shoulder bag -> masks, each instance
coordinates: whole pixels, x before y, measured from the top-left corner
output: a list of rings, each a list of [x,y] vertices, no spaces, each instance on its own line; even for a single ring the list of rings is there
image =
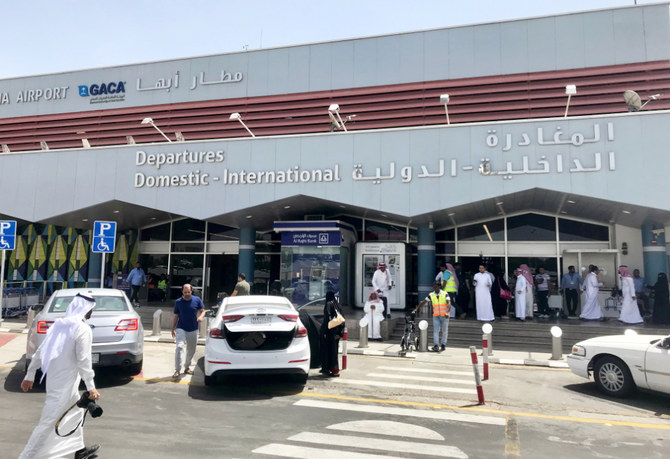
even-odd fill
[[[504,289],[500,286],[500,282],[498,278],[498,283],[500,291],[500,298],[507,301],[511,301],[513,297],[511,291]]]

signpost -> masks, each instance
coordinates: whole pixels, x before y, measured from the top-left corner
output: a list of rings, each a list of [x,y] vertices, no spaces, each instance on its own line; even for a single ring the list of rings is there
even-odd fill
[[[0,264],[0,314],[3,307],[4,287],[4,274],[6,251],[15,249],[16,233],[16,221],[6,221],[0,220],[0,251],[2,252]],[[0,322],[2,321],[1,314],[0,316]]]
[[[102,254],[101,269],[101,281],[100,286],[104,289],[105,273],[105,261],[106,253],[114,253],[115,249],[116,231],[116,222],[108,221],[95,221],[94,223],[92,243],[92,252]]]

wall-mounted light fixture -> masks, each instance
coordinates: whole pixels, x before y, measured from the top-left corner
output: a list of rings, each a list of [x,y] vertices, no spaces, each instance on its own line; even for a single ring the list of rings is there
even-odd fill
[[[440,102],[444,105],[446,116],[447,123],[449,126],[450,122],[448,110],[448,104],[450,99],[449,94],[443,94],[441,95],[440,96]]]
[[[628,246],[627,242],[622,242],[621,249],[622,255],[627,255],[628,253]]]
[[[171,143],[172,142],[163,131],[156,126],[152,118],[148,117],[143,119],[140,123],[144,125],[148,124],[154,127],[167,141]]]
[[[247,126],[243,121],[240,114],[236,112],[230,115],[229,119],[232,120],[238,120],[251,136],[255,138],[255,136],[253,133]]]
[[[565,112],[564,117],[567,117],[571,98],[572,95],[576,95],[577,93],[576,85],[567,85],[565,88],[565,94],[568,95],[568,98]]]

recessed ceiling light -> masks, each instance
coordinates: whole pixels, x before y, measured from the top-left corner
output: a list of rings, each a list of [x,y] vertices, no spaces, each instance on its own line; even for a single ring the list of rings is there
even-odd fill
[[[81,220],[84,222],[88,222],[90,220],[86,218],[85,218]]]
[[[626,210],[622,210],[622,213],[629,214],[631,214],[631,212]]]
[[[567,212],[566,211],[562,211],[559,213],[563,214],[567,214]]]
[[[284,209],[288,209],[292,207],[290,205],[286,205],[285,207],[284,205]]]
[[[151,220],[155,220],[158,218],[154,217],[151,217]]]
[[[496,205],[500,206],[501,205],[505,202],[499,201],[501,202],[496,202]]]
[[[448,216],[453,216],[456,214],[454,213],[448,213]]]
[[[381,216],[387,218],[387,215],[385,214],[381,214]]]
[[[574,204],[575,204],[575,201],[571,200],[567,200],[567,203]]]
[[[113,213],[115,214],[117,214],[121,211],[117,210],[114,210]]]
[[[246,218],[248,219],[252,218],[252,215],[247,215]]]
[[[339,207],[344,209],[345,208],[347,207],[343,205],[340,205]]]

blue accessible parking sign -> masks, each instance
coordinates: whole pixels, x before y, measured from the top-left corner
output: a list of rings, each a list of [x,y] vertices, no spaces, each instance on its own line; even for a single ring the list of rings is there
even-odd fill
[[[16,230],[16,221],[0,221],[0,250],[15,250]]]
[[[113,253],[115,249],[116,222],[106,221],[95,221],[94,225],[92,243],[92,252],[99,253]]]

